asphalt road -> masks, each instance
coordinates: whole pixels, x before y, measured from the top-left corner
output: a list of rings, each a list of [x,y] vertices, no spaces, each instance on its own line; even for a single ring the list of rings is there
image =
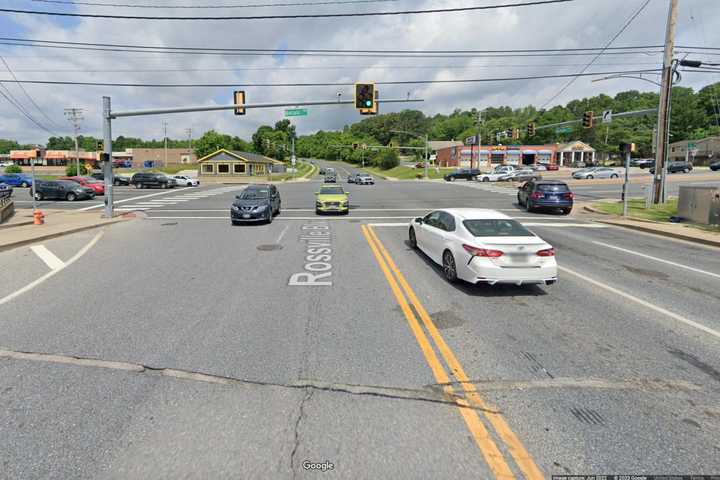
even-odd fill
[[[143,200],[168,199],[142,207],[138,220],[48,241],[44,246],[52,255],[26,247],[0,253],[0,263],[10,275],[0,288],[0,478],[548,478],[554,474],[717,474],[720,470],[720,293],[720,256],[715,249],[595,224],[583,217],[525,213],[514,204],[514,193],[466,182],[378,182],[373,186],[346,185],[349,165],[338,165],[342,183],[351,191],[350,215],[315,217],[313,193],[322,180],[280,185],[284,211],[271,225],[231,226],[228,218],[231,199],[242,187],[219,186],[194,189],[198,197],[172,202],[173,192]],[[557,248],[561,282],[551,287],[478,287],[445,283],[437,266],[406,244],[408,220],[431,209],[454,206],[494,207],[519,219]],[[330,244],[329,270],[306,260],[317,240]],[[48,277],[25,293],[18,290],[44,276]],[[325,464],[326,472],[305,468]]]

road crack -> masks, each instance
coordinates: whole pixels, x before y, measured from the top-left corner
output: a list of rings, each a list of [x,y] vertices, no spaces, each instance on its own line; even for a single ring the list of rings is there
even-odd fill
[[[300,442],[300,434],[299,432],[301,423],[305,414],[305,405],[311,398],[314,392],[311,388],[306,388],[304,396],[300,403],[296,420],[294,425],[293,436],[293,447],[290,458],[290,465],[293,477],[293,479],[296,478],[295,458]]]

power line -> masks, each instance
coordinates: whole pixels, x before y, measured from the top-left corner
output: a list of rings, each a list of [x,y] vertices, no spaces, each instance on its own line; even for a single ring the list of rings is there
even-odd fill
[[[0,56],[0,59],[9,73],[10,73],[14,80],[22,91],[26,97],[32,104],[40,114],[46,118],[54,128],[60,128],[41,108],[27,91],[22,84],[18,83],[17,84],[18,80],[15,74],[9,65],[6,61],[4,57]]]
[[[245,87],[262,87],[266,88],[277,87],[321,87],[354,86],[353,82],[327,82],[305,83],[227,83],[205,84],[168,84],[97,82],[34,80],[22,80],[18,82],[29,84],[62,85],[91,86],[132,87],[157,88],[222,88]],[[441,80],[414,80],[392,81],[380,81],[374,83],[377,85],[400,85],[423,84],[444,84],[477,83],[548,79],[565,78],[579,76],[633,74],[658,72],[662,69],[646,69],[640,70],[582,73],[578,74],[565,74],[496,78]],[[0,78],[0,82],[7,81]]]
[[[480,53],[484,54],[499,53],[535,53],[582,52],[640,50],[655,49],[663,48],[663,45],[644,45],[609,47],[565,48],[506,49],[500,50],[397,50],[382,49],[380,50],[318,49],[309,48],[303,49],[277,48],[230,48],[183,46],[146,45],[106,43],[61,41],[10,37],[0,37],[0,41],[36,43],[40,46],[44,44],[53,45],[62,45],[141,49],[165,51],[166,50],[199,51],[236,52],[255,52],[270,53],[274,55],[290,53],[366,53],[411,54],[471,54]]]
[[[361,53],[347,53],[343,51],[333,52],[291,52],[280,50],[273,50],[250,52],[252,51],[202,51],[190,50],[184,51],[122,48],[88,47],[80,46],[24,43],[0,41],[0,45],[21,46],[25,47],[44,48],[125,53],[136,53],[194,55],[239,56],[273,56],[314,57],[348,57],[371,58],[500,58],[523,57],[548,57],[585,56],[596,55],[593,51],[588,52],[514,53],[483,54],[479,53],[461,54],[423,54]],[[659,50],[653,51],[649,50],[639,51],[604,51],[597,55],[628,55],[633,56],[659,54],[663,52]]]
[[[51,135],[55,135],[56,134],[47,128],[47,127],[40,123],[33,117],[25,109],[14,97],[7,87],[0,80],[0,85],[5,91],[0,90],[0,95],[4,98],[22,114],[29,120],[38,127]]]
[[[625,23],[621,29],[605,44],[605,49],[608,49],[617,38],[622,34],[647,6],[651,0],[646,0],[643,4]],[[553,96],[540,107],[541,111],[561,95],[576,81],[578,77],[574,77],[568,82]],[[581,70],[579,75],[585,73],[599,57],[603,54],[604,50],[602,50]]]
[[[287,66],[255,66],[228,68],[183,68],[131,69],[21,69],[15,69],[15,72],[30,73],[162,73],[185,72],[233,72],[256,71],[298,71],[367,69],[407,69],[411,70],[422,69],[440,70],[445,69],[471,70],[476,69],[517,68],[555,68],[583,66],[583,63],[562,63],[558,64],[497,64],[479,65],[475,64],[457,65],[386,65],[382,64],[372,65],[346,65],[291,67]],[[659,66],[658,62],[624,62],[622,63],[595,63],[596,66]]]
[[[333,13],[313,14],[258,15],[252,16],[182,17],[127,15],[76,13],[13,9],[0,9],[0,12],[16,14],[21,14],[83,18],[98,18],[128,20],[159,20],[204,21],[253,20],[284,19],[336,18],[341,17],[362,17],[407,15],[441,13],[452,13],[532,6],[565,3],[572,2],[576,0],[536,0],[519,3],[478,6],[417,10],[374,12]]]
[[[280,3],[250,4],[198,5],[193,6],[187,5],[176,5],[162,4],[158,5],[138,4],[104,3],[76,1],[62,0],[29,0],[34,2],[50,4],[75,5],[109,7],[119,7],[151,9],[224,9],[247,8],[276,7],[308,6],[362,4],[396,2],[400,0],[348,0],[297,2]]]

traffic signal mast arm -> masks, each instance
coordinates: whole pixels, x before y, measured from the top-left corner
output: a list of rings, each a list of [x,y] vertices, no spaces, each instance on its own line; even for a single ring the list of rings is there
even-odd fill
[[[657,114],[657,107],[652,109],[647,109],[627,112],[617,113],[612,114],[613,118],[617,118],[648,115]],[[538,130],[559,127],[564,126],[568,126],[576,124],[582,124],[583,118],[579,119],[556,123],[544,125],[536,126],[535,129]],[[593,121],[597,120],[600,121],[602,120],[602,116],[593,116]]]

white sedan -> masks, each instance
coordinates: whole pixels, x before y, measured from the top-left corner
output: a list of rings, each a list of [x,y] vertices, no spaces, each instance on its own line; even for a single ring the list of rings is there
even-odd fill
[[[484,182],[497,182],[503,177],[507,176],[511,172],[505,171],[494,171],[494,172],[482,174],[477,176],[477,181]]]
[[[181,175],[176,175],[172,178],[174,178],[178,186],[185,186],[189,187],[194,186],[199,186],[200,182],[197,178]]]
[[[458,208],[433,211],[424,217],[416,218],[409,227],[409,242],[414,248],[418,248],[442,268],[447,281],[454,282],[459,279],[475,284],[483,283],[494,285],[498,283],[551,285],[557,282],[557,264],[553,247],[515,220],[497,211],[485,209]]]

